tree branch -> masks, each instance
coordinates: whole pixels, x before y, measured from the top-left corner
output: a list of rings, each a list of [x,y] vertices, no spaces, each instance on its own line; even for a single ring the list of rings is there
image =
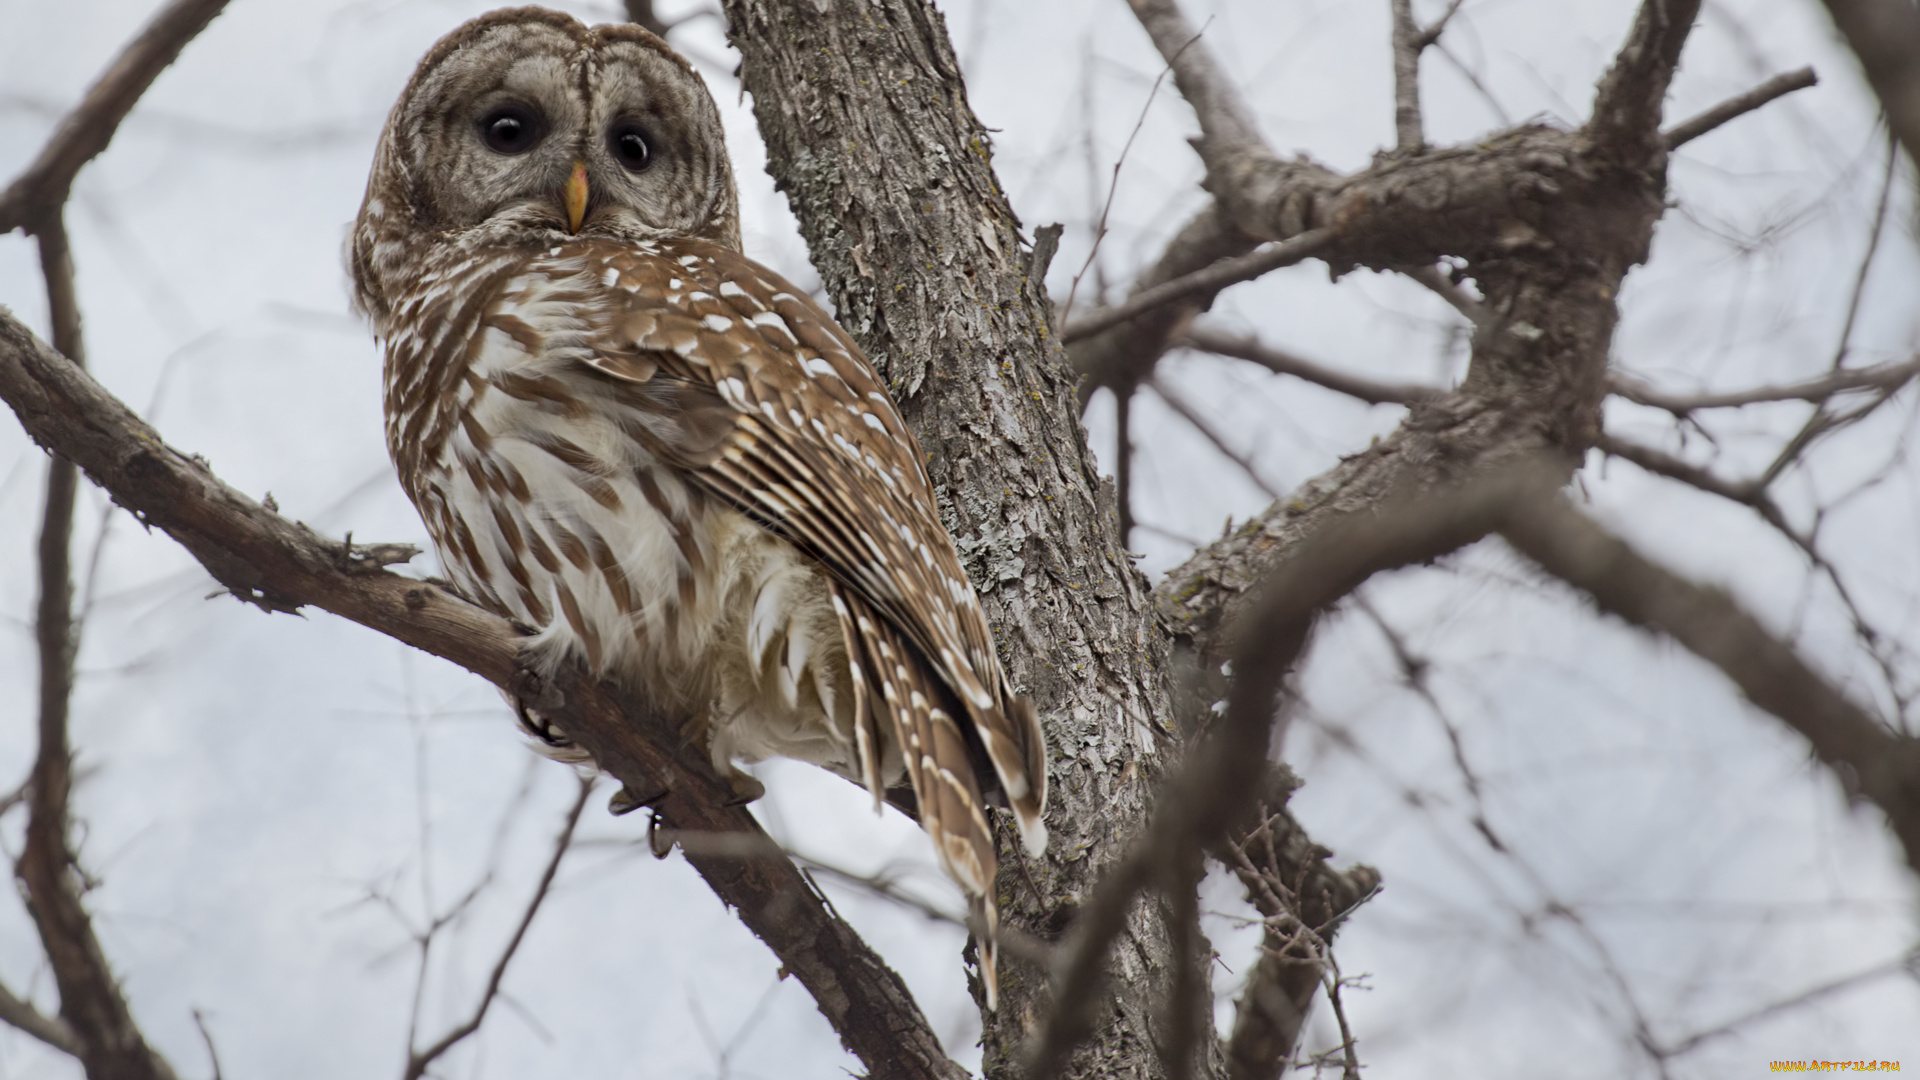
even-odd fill
[[[1242,256],[1219,260],[1205,268],[1164,283],[1141,290],[1122,303],[1093,312],[1068,324],[1060,333],[1061,341],[1069,344],[1118,325],[1154,308],[1201,293],[1213,293],[1232,284],[1257,278],[1272,270],[1293,265],[1328,248],[1337,238],[1337,230],[1327,227],[1309,231]]]
[[[1419,88],[1419,57],[1424,48],[1422,33],[1414,21],[1411,0],[1390,0],[1391,18],[1391,45],[1393,61],[1396,149],[1404,153],[1416,153],[1424,147],[1424,139]]]
[[[203,465],[165,444],[152,428],[10,317],[0,314],[0,391],[36,442],[74,461],[134,517],[180,541],[234,596],[273,612],[317,606],[461,665],[552,715],[600,765],[637,793],[661,792],[658,811],[677,828],[711,832],[758,832],[758,826],[700,751],[687,744],[675,724],[568,666],[547,681],[522,663],[520,637],[507,622],[429,584],[380,569],[391,550],[332,542],[278,516],[221,482]],[[960,1076],[899,978],[846,925],[815,900],[792,863],[743,863],[688,853],[689,862],[809,990],[847,1047],[878,1077],[951,1079]]]
[[[1264,916],[1261,950],[1236,1006],[1236,1019],[1225,1054],[1229,1080],[1278,1080],[1292,1056],[1313,1000],[1320,991],[1325,952],[1342,920],[1379,888],[1380,873],[1364,864],[1338,872],[1325,863],[1331,852],[1311,841],[1285,806],[1298,781],[1284,765],[1271,766],[1255,809],[1253,826],[1214,852],[1241,882],[1251,903]]]
[[[1178,346],[1248,361],[1275,373],[1300,379],[1372,404],[1407,404],[1438,399],[1445,393],[1444,389],[1418,384],[1384,382],[1336,370],[1260,342],[1249,336],[1233,335],[1204,326],[1195,326],[1176,342]]]
[[[1187,852],[1219,846],[1251,805],[1267,769],[1272,721],[1284,677],[1294,668],[1317,617],[1377,572],[1434,559],[1475,541],[1497,527],[1515,499],[1556,483],[1557,468],[1519,467],[1446,494],[1426,494],[1407,488],[1378,504],[1370,517],[1348,519],[1305,542],[1257,590],[1243,620],[1224,631],[1232,639],[1234,678],[1224,721],[1202,738],[1158,802],[1154,819],[1123,860],[1105,875],[1076,918],[1055,975],[1057,1007],[1044,1019],[1029,1055],[1026,1076],[1047,1077],[1089,1027],[1101,1001],[1099,991],[1107,951],[1140,891],[1178,887],[1182,877],[1174,872]]]
[[[173,1070],[144,1041],[97,938],[83,900],[78,868],[69,837],[72,778],[69,726],[76,641],[72,604],[71,540],[78,476],[74,463],[58,455],[49,463],[46,499],[38,548],[40,583],[35,635],[39,656],[38,750],[30,785],[26,841],[15,867],[60,994],[62,1017],[89,1077],[98,1080],[173,1080]],[[71,255],[58,206],[36,226],[55,339],[75,353],[76,365],[84,358]]]
[[[1719,104],[1671,128],[1662,135],[1663,144],[1670,151],[1707,133],[1742,115],[1755,110],[1786,94],[1817,85],[1818,79],[1812,67],[1803,67],[1795,71],[1777,75],[1749,91]]]
[[[1792,648],[1771,635],[1725,593],[1694,584],[1661,567],[1564,504],[1547,499],[1516,515],[1500,530],[1510,543],[1549,572],[1590,595],[1601,609],[1642,627],[1666,634],[1724,672],[1756,706],[1772,714],[1802,735],[1848,790],[1862,794],[1882,809],[1912,868],[1920,873],[1920,740],[1893,733],[1813,671]]]
[[[1613,65],[1600,81],[1586,132],[1622,162],[1640,163],[1665,150],[1658,131],[1664,100],[1685,41],[1698,15],[1701,0],[1643,0],[1627,38]]]
[[[22,227],[34,231],[63,205],[78,170],[107,147],[119,125],[153,81],[224,8],[228,0],[172,0],[122,52],[88,91],[79,106],[67,115],[35,161],[0,196],[0,235]]]
[[[1796,383],[1762,386],[1745,390],[1714,393],[1678,394],[1661,390],[1634,376],[1615,371],[1610,377],[1610,391],[1635,403],[1665,410],[1682,419],[1698,410],[1741,407],[1764,402],[1801,401],[1818,404],[1844,392],[1861,389],[1896,390],[1920,375],[1920,354],[1910,359],[1866,368],[1838,368],[1824,375]]]
[[[17,996],[4,985],[0,985],[0,1020],[54,1048],[77,1058],[82,1055],[83,1049],[71,1026],[57,1017],[49,1017],[35,1009],[31,1003]]]
[[[730,32],[743,57],[742,76],[777,174],[841,322],[882,369],[927,458],[942,517],[972,571],[1012,683],[1032,696],[1047,730],[1050,846],[1043,858],[1028,860],[1012,844],[1001,850],[1002,922],[1048,941],[1057,938],[1102,867],[1112,863],[1145,816],[1172,741],[1165,637],[1147,609],[1147,587],[1121,547],[1111,486],[1101,483],[1078,419],[1075,383],[1051,324],[1051,305],[1022,248],[1014,212],[991,168],[990,137],[968,107],[965,87],[940,15],[926,0],[727,0]],[[1127,1075],[1156,1080],[1164,1073],[1148,1039],[1172,988],[1174,962],[1164,908],[1136,909],[1127,926],[1129,976],[1103,1003],[1097,1035],[1059,1079]],[[989,1077],[1010,1076],[1017,1067],[1028,1022],[1052,1008],[1047,986],[1038,979],[1003,979],[997,1012],[984,1016],[983,1069]],[[1105,757],[1073,752],[1097,739]],[[1202,41],[1172,65],[1177,74]]]
[[[579,819],[593,790],[594,780],[590,777],[580,777],[578,794],[566,816],[554,844],[552,854],[516,927],[493,968],[484,991],[471,1016],[425,1050],[410,1051],[408,1064],[404,1073],[404,1080],[418,1080],[435,1060],[478,1030],[498,993],[507,969],[550,890],[561,864],[570,848]]]

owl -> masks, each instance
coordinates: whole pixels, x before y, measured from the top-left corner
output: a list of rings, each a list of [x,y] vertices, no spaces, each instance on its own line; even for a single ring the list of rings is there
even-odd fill
[[[476,603],[532,629],[526,648],[546,669],[572,661],[683,718],[744,801],[761,790],[736,764],[779,755],[820,765],[914,812],[980,920],[982,981],[993,1003],[996,854],[982,785],[1008,808],[1029,852],[1045,848],[1046,744],[1032,703],[1009,688],[977,597],[940,520],[922,452],[860,348],[805,292],[740,253],[736,191],[717,110],[700,76],[659,38],[633,25],[588,28],[565,14],[526,7],[494,12],[456,29],[427,53],[389,116],[348,254],[356,301],[384,344],[384,429],[394,464],[454,585]],[[571,750],[563,731],[522,708],[523,723],[560,755]]]

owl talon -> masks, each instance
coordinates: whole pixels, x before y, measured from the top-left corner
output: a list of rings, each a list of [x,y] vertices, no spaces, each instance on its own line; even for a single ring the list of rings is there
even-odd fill
[[[672,851],[675,841],[670,829],[663,828],[664,823],[660,814],[656,811],[650,817],[648,828],[648,843],[651,852],[656,859],[665,859]]]
[[[668,791],[664,788],[645,797],[635,796],[631,788],[623,785],[610,797],[607,808],[611,816],[623,816],[643,807],[652,809],[667,797]]]
[[[730,770],[726,779],[734,794],[727,802],[727,806],[739,806],[757,801],[765,795],[765,785],[746,772],[736,768]]]

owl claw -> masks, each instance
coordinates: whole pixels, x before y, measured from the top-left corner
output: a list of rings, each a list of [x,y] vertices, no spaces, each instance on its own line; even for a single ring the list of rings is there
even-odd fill
[[[613,816],[623,816],[643,807],[654,808],[670,793],[664,788],[650,795],[643,797],[635,795],[631,788],[624,785],[613,794],[608,803],[608,811]]]
[[[764,796],[766,790],[763,784],[752,776],[736,768],[730,769],[726,779],[734,794],[732,798],[725,805],[734,806],[744,805],[758,800]]]
[[[648,826],[648,842],[650,850],[656,859],[665,859],[671,852],[675,842],[670,829],[663,828],[664,823],[659,813],[656,811],[651,814]]]

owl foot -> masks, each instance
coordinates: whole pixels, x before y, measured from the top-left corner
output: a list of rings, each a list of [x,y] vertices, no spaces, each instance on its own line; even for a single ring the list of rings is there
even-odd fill
[[[608,803],[608,811],[613,816],[623,816],[643,807],[652,808],[662,801],[670,793],[664,788],[644,797],[635,795],[631,788],[624,785],[613,794]]]
[[[726,771],[725,778],[733,792],[733,796],[725,805],[734,806],[744,805],[758,800],[764,796],[766,790],[763,784],[751,775],[736,767],[729,767]]]

